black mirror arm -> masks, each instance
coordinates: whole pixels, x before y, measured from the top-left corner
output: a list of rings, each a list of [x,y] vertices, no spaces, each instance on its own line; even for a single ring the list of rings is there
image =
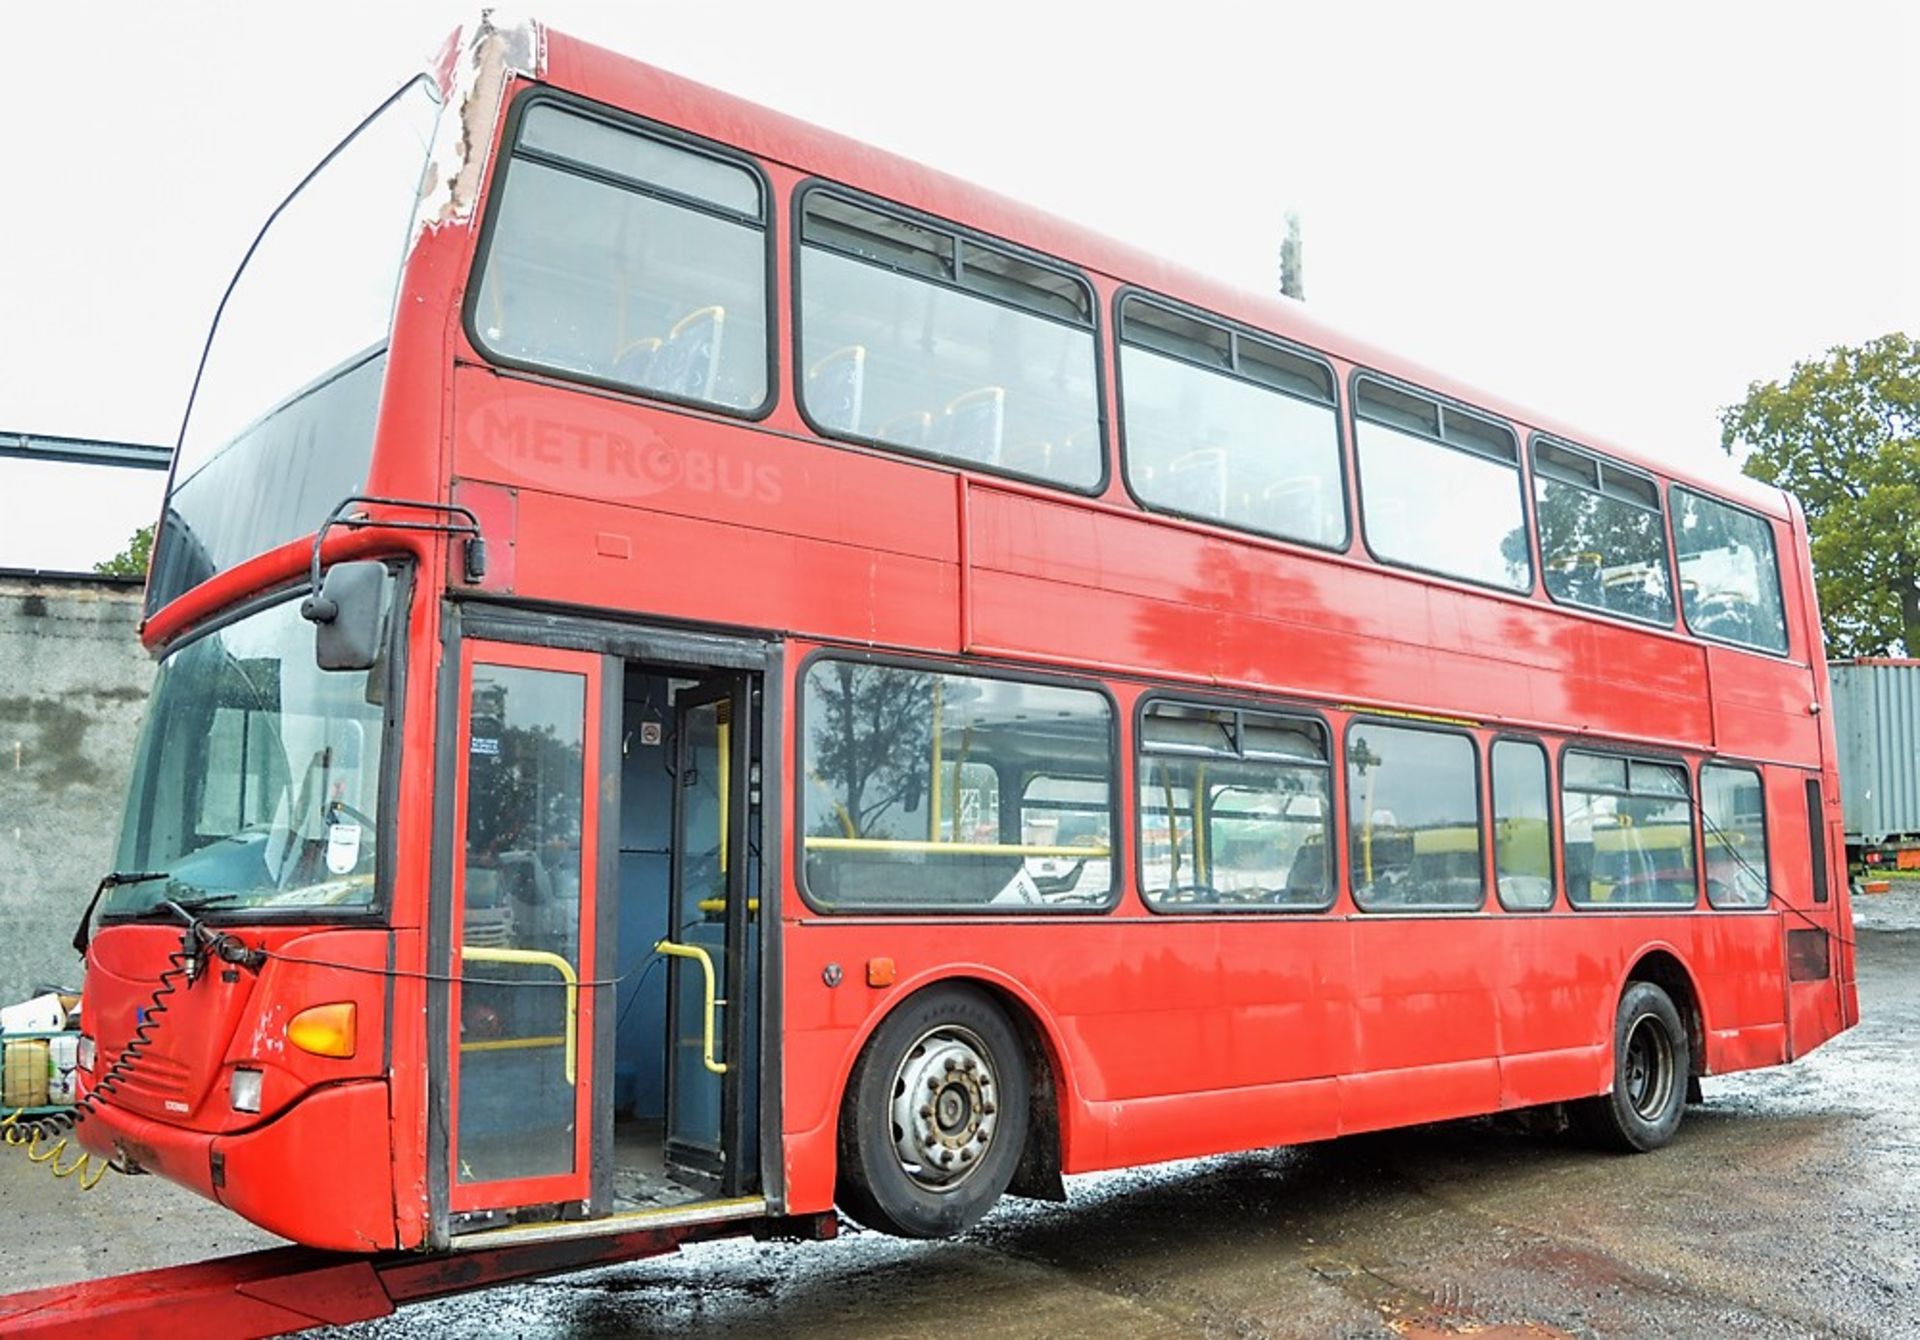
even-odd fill
[[[321,598],[323,545],[330,530],[336,527],[427,531],[466,538],[462,569],[468,582],[478,582],[486,573],[485,543],[476,513],[463,505],[367,495],[349,495],[335,506],[315,533],[311,554],[308,597],[302,602],[301,615],[314,623],[329,623],[339,614],[335,603]],[[374,505],[441,514],[446,520],[422,521],[377,519],[362,513],[347,515],[355,505]]]

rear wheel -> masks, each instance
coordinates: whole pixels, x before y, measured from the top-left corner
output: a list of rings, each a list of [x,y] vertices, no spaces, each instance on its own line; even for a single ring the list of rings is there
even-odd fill
[[[1644,1152],[1662,1147],[1673,1138],[1683,1114],[1691,1071],[1690,1043],[1676,1006],[1664,990],[1650,982],[1634,981],[1622,995],[1616,1015],[1613,1044],[1614,1079],[1611,1093],[1587,1100],[1578,1111],[1583,1125],[1601,1144],[1630,1152]]]
[[[906,1237],[933,1238],[958,1234],[982,1217],[1005,1191],[1019,1162],[1026,1134],[1029,1088],[1019,1043],[1003,1012],[986,993],[970,986],[937,986],[912,997],[885,1020],[864,1049],[850,1081],[841,1115],[838,1201],[850,1215],[868,1227]]]

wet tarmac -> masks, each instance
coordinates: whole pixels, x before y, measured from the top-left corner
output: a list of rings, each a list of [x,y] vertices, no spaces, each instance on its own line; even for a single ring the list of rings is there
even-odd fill
[[[1010,1201],[960,1241],[909,1244],[849,1228],[838,1242],[810,1244],[715,1243],[663,1258],[418,1306],[390,1320],[325,1333],[343,1340],[407,1337],[579,1336],[1150,1337],[1901,1336],[1920,1332],[1920,890],[1860,900],[1857,928],[1864,1023],[1794,1066],[1710,1080],[1670,1149],[1642,1157],[1598,1153],[1565,1134],[1527,1132],[1501,1122],[1461,1123],[1072,1180],[1067,1206]],[[34,1171],[32,1192],[16,1158],[0,1159],[0,1221],[71,1249],[45,1258],[6,1253],[10,1288],[231,1251],[266,1240],[175,1189],[143,1178],[138,1200],[74,1233],[74,1194]],[[201,1222],[227,1229],[219,1241],[187,1233]]]
[[[389,1321],[336,1331],[339,1337],[621,1336],[1100,1337],[1432,1337],[1901,1336],[1920,1332],[1920,891],[1863,900],[1857,920],[1864,1023],[1793,1066],[1706,1081],[1706,1103],[1690,1109],[1674,1146],[1647,1157],[1597,1153],[1569,1135],[1528,1133],[1494,1122],[1463,1123],[1075,1180],[1067,1206],[1010,1201],[962,1241],[914,1245],[855,1230],[825,1245],[710,1244],[667,1258],[422,1306]]]

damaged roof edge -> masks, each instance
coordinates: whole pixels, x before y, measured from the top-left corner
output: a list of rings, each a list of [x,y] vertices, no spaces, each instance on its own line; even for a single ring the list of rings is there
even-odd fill
[[[425,232],[469,220],[477,202],[507,82],[516,77],[539,80],[546,67],[546,34],[536,21],[498,9],[485,9],[476,22],[463,28],[454,37],[455,56],[448,85],[448,104],[442,111],[423,178],[412,231],[415,241]]]

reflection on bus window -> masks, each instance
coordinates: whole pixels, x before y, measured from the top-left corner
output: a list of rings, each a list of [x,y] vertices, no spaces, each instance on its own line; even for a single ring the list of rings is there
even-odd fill
[[[1532,586],[1531,556],[1521,492],[1517,447],[1511,432],[1498,424],[1417,394],[1362,379],[1356,391],[1356,443],[1364,530],[1369,548],[1382,560],[1496,587],[1525,592]]]
[[[1231,709],[1155,701],[1142,718],[1139,767],[1139,829],[1142,893],[1157,910],[1323,908],[1331,902],[1329,774],[1325,733],[1319,723]]]
[[[1696,900],[1695,849],[1687,770],[1678,764],[1568,750],[1563,762],[1562,801],[1566,875],[1569,899],[1577,905],[1607,907],[1645,905],[1691,906]]]
[[[1783,653],[1788,645],[1774,541],[1770,524],[1760,517],[1676,486],[1673,491],[1675,543],[1683,609],[1688,628],[1698,635]]]
[[[1358,721],[1349,728],[1347,746],[1348,831],[1350,874],[1355,902],[1364,910],[1460,910],[1478,908],[1484,896],[1483,854],[1477,794],[1476,750],[1472,738],[1460,733]]]
[[[815,903],[831,909],[969,909],[993,912],[1104,905],[1111,889],[1111,713],[1106,697],[1089,690],[823,658],[807,670],[803,711],[803,838],[805,886]]]
[[[1765,906],[1769,896],[1768,865],[1763,782],[1758,770],[1710,763],[1701,768],[1701,810],[1705,856],[1706,887],[1710,903],[1717,907]]]
[[[1111,857],[1091,854],[1112,851],[1110,794],[1106,780],[1066,776],[1035,775],[1027,781],[1021,800],[1020,833],[1023,846],[1063,849],[1057,855],[1029,859],[1026,870],[1041,895],[1071,895],[1077,900],[1105,903],[1112,886]]]
[[[1576,450],[1540,441],[1534,445],[1534,485],[1544,582],[1550,595],[1559,601],[1668,626],[1674,620],[1665,532],[1657,485],[1649,478]]]
[[[493,354],[666,397],[740,410],[757,408],[767,397],[766,240],[759,183],[747,169],[553,106],[540,104],[527,112],[494,222],[471,323],[478,339]]]
[[[1078,278],[818,191],[806,196],[800,281],[801,399],[813,423],[825,434],[874,441],[953,461],[1084,489],[1095,486],[1104,472],[1090,298]]]
[[[1542,910],[1552,906],[1554,894],[1546,752],[1538,743],[1501,739],[1492,746],[1491,759],[1496,885],[1501,905],[1514,910]]]
[[[1121,380],[1128,478],[1135,494],[1149,506],[1314,545],[1338,547],[1346,543],[1347,527],[1339,438],[1330,376],[1322,366],[1271,344],[1129,297],[1122,310]]]

